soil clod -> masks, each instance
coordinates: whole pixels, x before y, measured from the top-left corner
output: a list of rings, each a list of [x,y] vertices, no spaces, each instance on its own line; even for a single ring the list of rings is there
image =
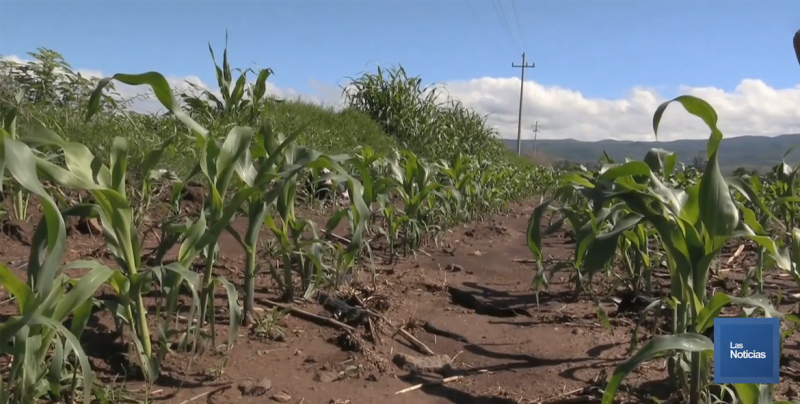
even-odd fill
[[[437,373],[441,374],[448,371],[452,370],[451,361],[453,360],[447,355],[419,356],[399,353],[394,356],[393,361],[400,368],[413,373]]]
[[[32,237],[34,232],[33,226],[30,223],[16,219],[10,219],[2,222],[2,232],[14,240],[26,246],[31,246]]]
[[[289,402],[292,398],[288,393],[284,392],[279,392],[275,394],[270,398],[274,401],[284,403]]]
[[[263,396],[268,391],[272,388],[272,383],[270,379],[264,378],[257,381],[247,380],[239,384],[238,388],[242,395],[243,396]]]

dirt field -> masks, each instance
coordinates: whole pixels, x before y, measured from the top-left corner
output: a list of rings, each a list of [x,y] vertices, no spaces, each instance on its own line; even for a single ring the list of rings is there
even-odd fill
[[[270,323],[270,301],[276,301],[275,288],[266,273],[258,276],[256,305],[267,310],[252,331],[240,327],[237,345],[226,356],[207,352],[193,358],[189,354],[169,353],[163,368],[164,374],[152,391],[151,401],[170,403],[202,402],[223,403],[411,403],[418,404],[463,403],[494,404],[544,402],[594,402],[599,395],[590,387],[606,379],[616,365],[625,358],[636,315],[618,313],[613,302],[600,301],[610,318],[611,330],[602,326],[591,297],[574,298],[574,285],[568,284],[569,272],[557,273],[546,293],[540,293],[538,306],[531,288],[535,266],[518,260],[532,259],[525,240],[525,228],[534,204],[514,205],[509,214],[478,223],[470,223],[449,230],[439,251],[432,246],[391,266],[376,256],[377,274],[374,284],[369,272],[361,272],[351,286],[329,292],[352,306],[362,306],[372,311],[353,325],[354,331],[294,311]],[[124,374],[127,351],[113,333],[113,323],[108,315],[100,311],[84,334],[85,347],[101,380],[121,398],[123,385],[129,396],[141,395],[142,384],[135,374]],[[28,247],[24,244],[31,230],[19,223],[0,234],[0,261],[17,267],[27,260]],[[220,241],[221,258],[216,273],[241,286],[244,257],[240,246],[226,233]],[[664,360],[652,361],[625,381],[661,398],[670,394],[661,387],[666,374]],[[111,262],[95,251],[103,251],[103,238],[75,231],[70,234],[68,259],[93,258]],[[544,256],[566,258],[575,246],[570,238],[562,232],[544,241]],[[323,305],[298,301],[290,306],[326,319],[333,317]],[[5,290],[0,289],[0,313],[7,315],[16,311]],[[420,383],[429,383],[444,376],[457,380],[402,393],[397,392]],[[797,344],[786,345],[787,367],[791,370]],[[217,344],[223,344],[228,334],[225,324],[217,324]],[[611,286],[598,281],[596,297],[608,296]],[[218,295],[218,309],[228,310],[223,295]],[[780,390],[791,397],[793,389],[786,381]],[[241,229],[245,224],[240,218],[235,227]]]

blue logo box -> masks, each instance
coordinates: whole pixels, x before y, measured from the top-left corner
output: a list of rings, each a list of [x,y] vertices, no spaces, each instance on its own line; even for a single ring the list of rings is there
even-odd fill
[[[779,384],[780,342],[780,320],[776,318],[714,318],[714,383],[718,384],[735,383]]]

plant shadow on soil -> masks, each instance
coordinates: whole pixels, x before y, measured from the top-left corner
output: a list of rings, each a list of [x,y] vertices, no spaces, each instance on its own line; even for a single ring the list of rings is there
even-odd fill
[[[240,327],[236,345],[224,355],[207,350],[200,355],[170,351],[163,364],[163,374],[156,383],[151,401],[177,403],[205,394],[203,400],[216,403],[264,403],[265,397],[243,395],[237,387],[245,381],[269,379],[271,387],[265,396],[281,393],[295,403],[399,403],[418,404],[451,403],[509,404],[541,401],[590,385],[598,378],[605,379],[626,356],[635,319],[616,314],[613,305],[605,307],[613,326],[611,331],[599,325],[596,302],[575,294],[569,271],[555,273],[547,290],[535,295],[530,289],[535,271],[518,260],[532,258],[525,239],[527,220],[534,204],[512,205],[510,212],[480,223],[470,223],[450,228],[436,250],[432,244],[422,248],[427,252],[400,258],[394,265],[377,262],[375,283],[368,276],[330,293],[351,303],[361,301],[391,323],[375,320],[377,339],[368,326],[351,333],[305,316],[289,314],[280,319],[281,339],[255,337],[253,331]],[[127,389],[141,390],[142,383],[108,312],[98,311],[92,317],[81,338],[101,383],[113,384],[123,380]],[[396,334],[400,325],[431,351],[449,356],[453,375],[463,375],[461,380],[398,394],[403,388],[428,380],[390,363],[397,353],[423,356],[417,345]],[[220,241],[221,262],[213,271],[240,286],[244,259],[240,246],[227,233]],[[659,398],[670,395],[664,386],[665,370],[658,366],[646,366],[627,376],[626,383]],[[88,257],[103,242],[99,237],[78,233],[70,235],[68,260]],[[0,233],[0,261],[6,263],[27,258],[27,247],[20,241]],[[575,245],[561,232],[543,241],[545,256],[566,259]],[[217,313],[216,344],[228,341],[227,295],[218,291],[215,298]],[[256,278],[256,305],[269,309],[266,299],[278,301],[272,280],[264,272]],[[330,313],[316,302],[296,301],[293,306],[313,315],[331,317]],[[13,304],[0,304],[1,316],[14,314]],[[595,289],[607,294],[611,286],[598,281]],[[149,296],[144,303],[154,309],[157,296]],[[786,350],[796,350],[797,341],[787,341]],[[238,221],[233,227],[240,231],[245,223]],[[177,313],[183,315],[189,308],[181,307]],[[264,231],[261,240],[272,238]],[[22,278],[25,270],[14,270]]]

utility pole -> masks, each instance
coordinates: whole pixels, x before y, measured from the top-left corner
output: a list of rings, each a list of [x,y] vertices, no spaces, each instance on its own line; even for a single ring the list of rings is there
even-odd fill
[[[530,126],[533,128],[534,135],[533,152],[534,160],[536,157],[536,145],[538,134],[538,120],[537,122],[536,120],[535,125]]]
[[[521,85],[520,92],[519,109],[518,122],[517,145],[517,151],[518,155],[521,155],[522,147],[521,132],[522,110],[524,90],[525,72],[525,68],[533,68],[536,66],[533,63],[529,65],[525,63],[525,53],[522,54],[522,65],[517,65],[512,62],[512,68],[521,68]]]

